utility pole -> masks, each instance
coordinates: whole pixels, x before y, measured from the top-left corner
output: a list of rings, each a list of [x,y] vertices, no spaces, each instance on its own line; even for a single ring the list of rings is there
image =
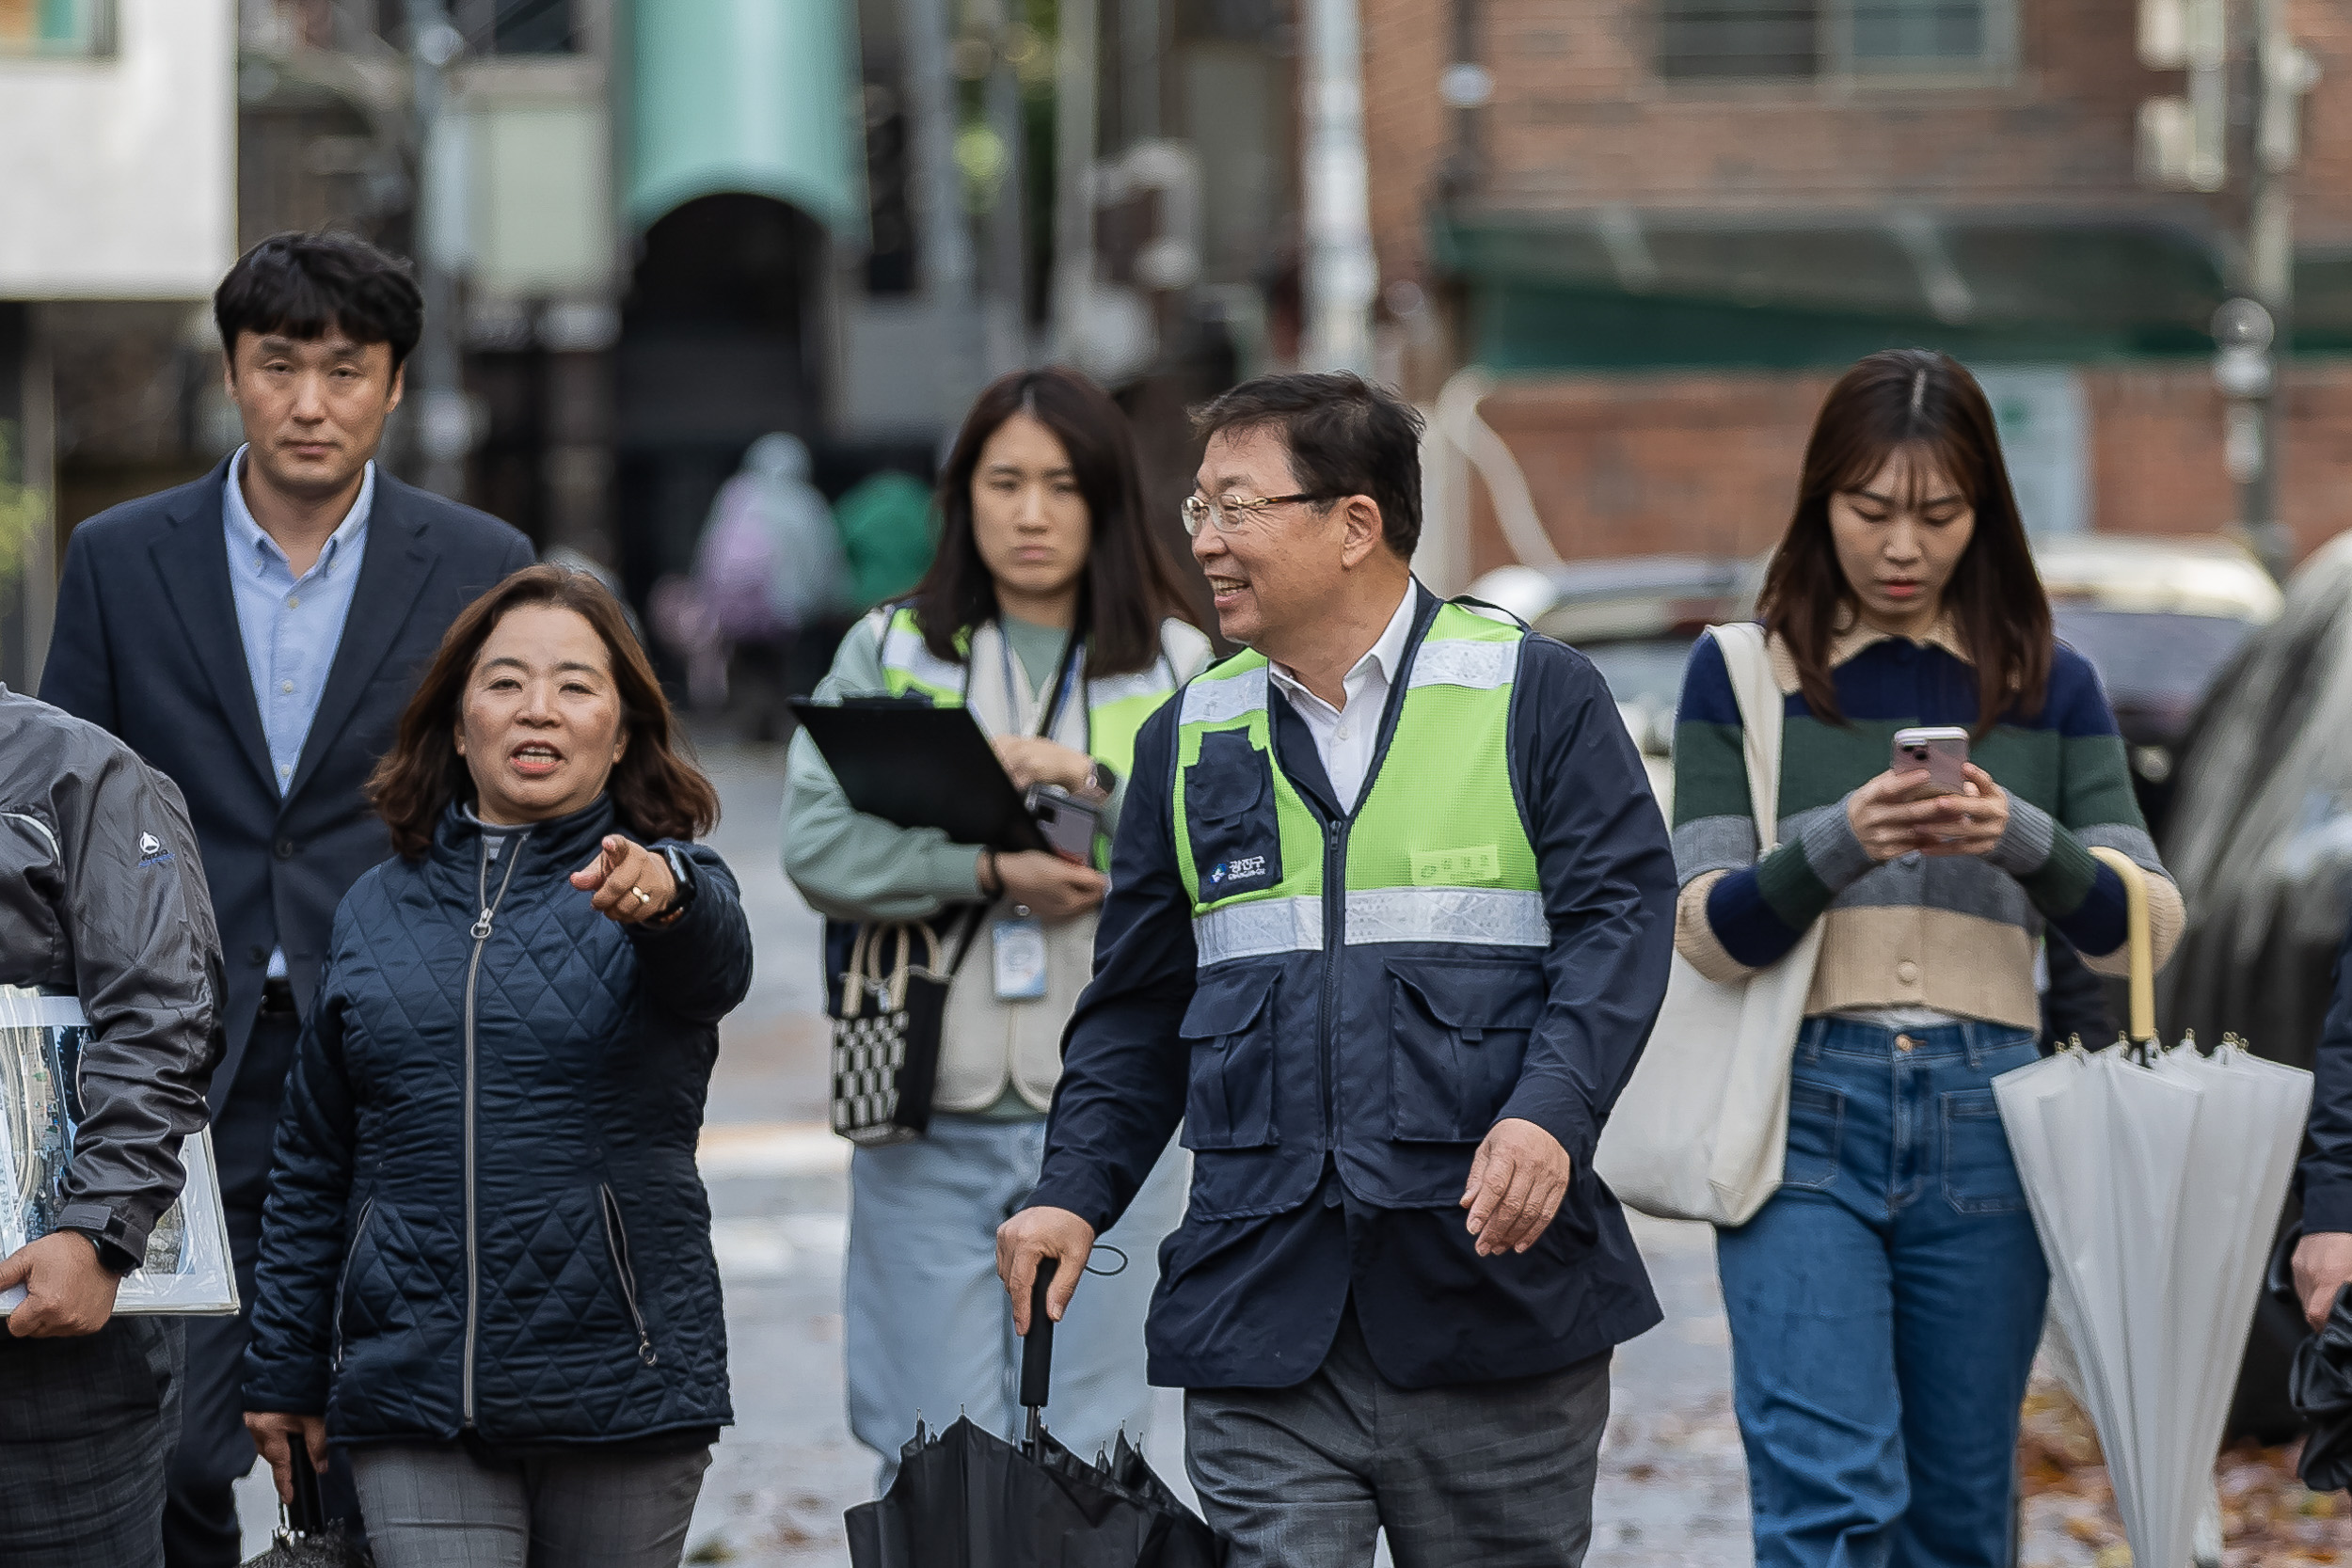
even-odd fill
[[[437,135],[446,92],[445,69],[462,49],[464,40],[449,23],[444,0],[405,0],[411,74],[412,144],[415,150],[412,204],[416,232],[413,247],[423,308],[421,337],[406,366],[405,398],[413,406],[413,449],[419,461],[416,481],[424,488],[453,499],[462,496],[465,485],[464,461],[471,444],[471,418],[463,388],[458,345],[455,284],[428,229],[434,223],[443,182],[458,172],[431,166],[448,144]]]
[[[1304,289],[1307,319],[1301,368],[1371,373],[1373,360],[1370,314],[1377,277],[1369,231],[1368,161],[1365,148],[1360,35],[1357,0],[1307,0],[1305,206]]]
[[[2237,493],[2238,527],[2274,574],[2283,578],[2293,562],[2293,540],[2279,513],[2279,361],[2291,341],[2294,248],[2289,175],[2298,156],[2301,100],[2317,79],[2316,65],[2285,31],[2285,0],[2141,0],[2137,40],[2140,61],[2153,70],[2186,70],[2186,94],[2146,101],[2139,109],[2140,169],[2146,183],[2218,195],[2231,206],[2230,298],[2213,315],[2215,383],[2225,398],[2224,462]],[[2233,168],[2243,171],[2242,201],[2229,200]]]
[[[953,430],[979,382],[980,344],[975,302],[975,255],[961,198],[961,178],[955,155],[958,86],[950,59],[951,24],[948,0],[901,0],[900,17],[905,54],[902,64],[910,148],[910,203],[914,220],[917,278],[937,334],[939,417]]]
[[[984,0],[985,8],[976,6],[986,17],[993,55],[983,87],[985,119],[998,146],[1002,164],[987,222],[989,250],[984,304],[988,372],[993,376],[1017,369],[1028,363],[1025,147],[1019,74],[1010,55],[1017,22],[1007,0]]]
[[[1067,363],[1081,358],[1094,280],[1094,169],[1098,140],[1099,0],[1059,0],[1057,18],[1054,277],[1051,290],[1055,356]]]

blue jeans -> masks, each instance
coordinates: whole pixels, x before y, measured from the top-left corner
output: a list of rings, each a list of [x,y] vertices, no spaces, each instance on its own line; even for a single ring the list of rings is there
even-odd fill
[[[1840,1018],[1808,1019],[1796,1047],[1784,1185],[1747,1226],[1719,1232],[1717,1256],[1734,1349],[1736,1408],[1747,1451],[1757,1568],[2004,1568],[2010,1563],[2018,1414],[2042,1323],[2048,1275],[1989,1084],[1996,1075],[2037,1059],[2030,1033],[1976,1022],[1901,1033]]]

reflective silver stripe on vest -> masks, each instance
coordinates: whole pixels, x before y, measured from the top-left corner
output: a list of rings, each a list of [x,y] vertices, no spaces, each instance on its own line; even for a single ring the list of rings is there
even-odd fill
[[[1410,688],[1442,685],[1489,690],[1510,684],[1515,680],[1521,644],[1518,641],[1497,642],[1451,640],[1424,640],[1417,653],[1408,684]]]
[[[1345,942],[1348,946],[1385,943],[1455,943],[1474,945],[1546,947],[1551,939],[1541,893],[1511,890],[1433,887],[1352,891],[1347,895]]]
[[[1232,677],[1196,679],[1186,687],[1179,724],[1220,722],[1241,718],[1266,706],[1267,674],[1263,666]]]
[[[1088,681],[1087,686],[1089,706],[1098,710],[1113,704],[1132,699],[1164,696],[1172,689],[1166,661],[1157,659],[1148,671]]]
[[[1324,945],[1324,925],[1321,899],[1304,896],[1255,900],[1218,908],[1194,917],[1197,964],[1202,967],[1235,958],[1301,951],[1320,952]]]
[[[961,693],[964,683],[964,667],[939,658],[931,653],[922,637],[911,628],[893,625],[886,632],[879,654],[884,668],[898,670],[920,684]]]

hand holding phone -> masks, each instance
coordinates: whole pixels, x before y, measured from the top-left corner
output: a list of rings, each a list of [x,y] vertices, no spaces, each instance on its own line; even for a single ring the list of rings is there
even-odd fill
[[[1890,771],[1899,775],[1925,770],[1929,777],[1910,793],[1909,800],[1964,793],[1969,742],[1968,731],[1956,726],[1903,728],[1894,736]]]

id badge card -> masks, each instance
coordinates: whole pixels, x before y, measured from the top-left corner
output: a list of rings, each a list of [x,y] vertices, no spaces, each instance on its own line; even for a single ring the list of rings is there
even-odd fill
[[[995,995],[999,1001],[1041,1000],[1046,994],[1047,946],[1043,923],[1036,917],[997,919],[991,924]]]

